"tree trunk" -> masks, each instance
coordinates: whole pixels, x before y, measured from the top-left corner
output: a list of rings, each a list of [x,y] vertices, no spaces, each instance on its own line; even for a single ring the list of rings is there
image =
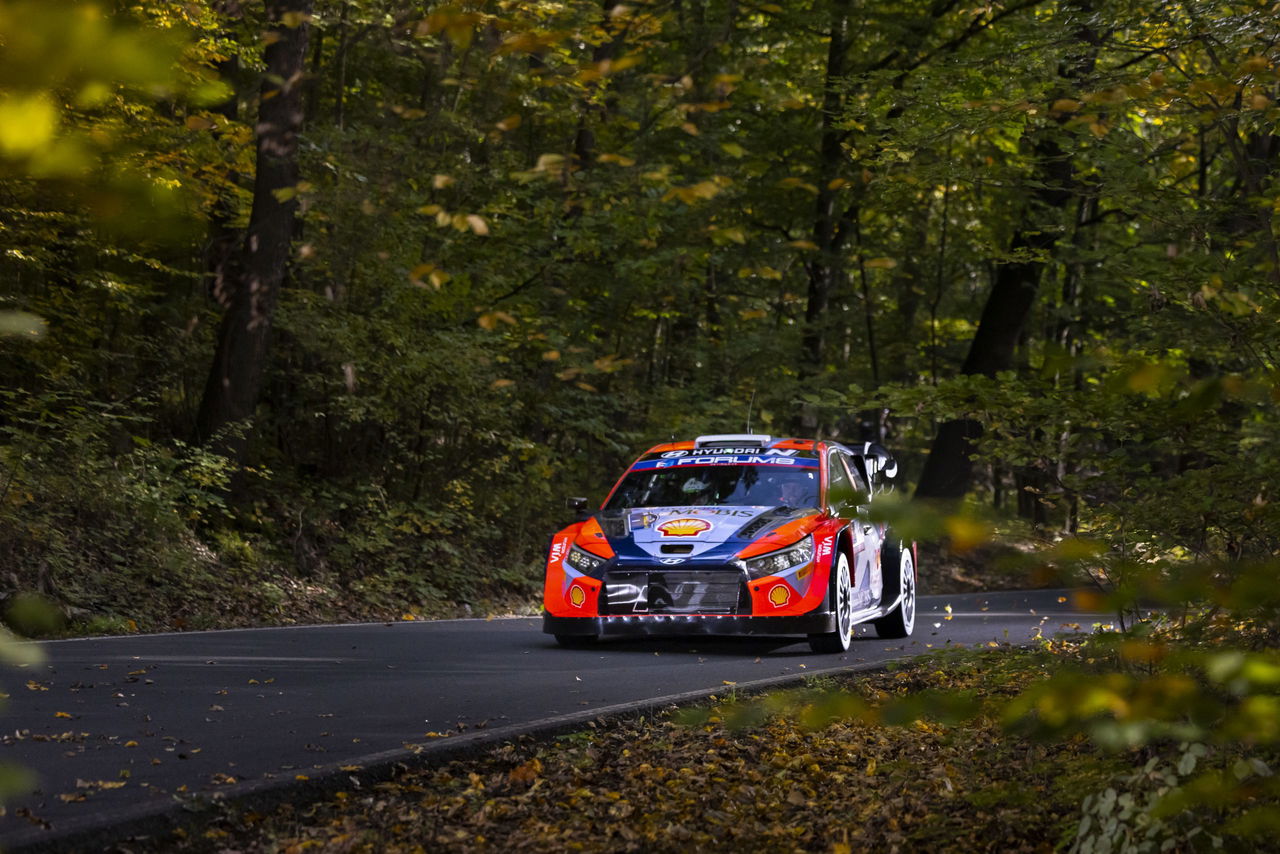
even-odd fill
[[[1015,257],[1030,250],[1029,259],[1008,261],[998,265],[993,284],[965,361],[960,374],[995,377],[997,373],[1012,367],[1017,343],[1033,307],[1044,262],[1038,256],[1052,248],[1057,230],[1049,227],[1048,216],[1043,214],[1030,220],[1043,226],[1038,230],[1018,230],[1009,247]],[[971,444],[982,435],[981,424],[971,419],[957,419],[942,424],[933,444],[915,494],[919,497],[953,499],[963,497],[972,479]],[[1034,194],[1034,201],[1050,211],[1060,211],[1069,200],[1072,171],[1070,161],[1054,140],[1042,138],[1036,147],[1037,173],[1042,185]]]
[[[268,15],[276,38],[266,48],[257,133],[256,173],[249,226],[221,301],[225,308],[212,367],[208,377],[197,420],[197,438],[201,443],[210,443],[233,462],[242,464],[247,446],[247,430],[260,394],[274,309],[289,257],[297,204],[290,191],[298,184],[297,133],[302,121],[303,72],[313,0],[268,0]]]
[[[838,213],[836,192],[829,184],[837,174],[844,160],[838,123],[843,109],[843,99],[838,86],[846,71],[846,58],[849,46],[847,37],[849,0],[834,0],[824,81],[821,133],[813,230],[813,241],[818,247],[815,260],[806,265],[808,285],[802,346],[803,350],[802,370],[807,376],[821,373],[825,359],[827,314],[833,286],[843,273],[842,250],[852,212]],[[802,424],[803,428],[812,430],[817,424]]]
[[[1031,193],[1031,204],[1024,218],[1030,227],[1016,231],[1010,246],[1012,256],[1026,258],[998,264],[993,285],[960,373],[991,377],[1013,366],[1016,347],[1035,300],[1045,256],[1057,239],[1051,215],[1056,213],[1059,220],[1073,193],[1074,173],[1070,155],[1062,150],[1051,126],[1041,130],[1033,148],[1037,189]],[[968,491],[972,478],[971,446],[982,434],[981,424],[971,419],[957,419],[941,424],[914,495],[924,498],[959,499]],[[1077,90],[1095,66],[1100,38],[1086,22],[1075,32],[1079,51],[1067,54],[1059,67],[1059,76]],[[1070,5],[1081,13],[1080,20],[1088,22],[1092,7],[1092,0],[1080,0]],[[1060,126],[1065,117],[1056,119]]]

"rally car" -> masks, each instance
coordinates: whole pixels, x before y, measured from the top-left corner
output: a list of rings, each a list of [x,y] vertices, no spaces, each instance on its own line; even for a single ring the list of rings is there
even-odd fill
[[[841,652],[849,648],[856,624],[871,620],[880,637],[899,638],[911,635],[915,616],[916,548],[862,517],[873,494],[889,487],[898,467],[887,451],[872,442],[852,447],[832,442],[735,433],[655,446],[633,463],[598,510],[588,514],[586,499],[570,499],[582,519],[553,535],[546,566],[543,628],[565,646],[578,646],[604,636],[674,634],[806,635],[814,652]]]

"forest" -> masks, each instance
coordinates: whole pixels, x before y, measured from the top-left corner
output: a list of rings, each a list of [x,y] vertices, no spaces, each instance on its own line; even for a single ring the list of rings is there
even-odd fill
[[[1019,544],[1014,585],[1066,578],[1098,581],[1126,629],[1138,599],[1167,606],[1173,626],[1140,625],[1113,660],[1129,670],[1125,710],[1146,723],[1114,738],[1195,740],[1185,716],[1226,744],[1275,744],[1280,716],[1276,571],[1280,536],[1280,16],[1267,0],[793,0],[461,0],[445,3],[398,0],[11,0],[0,7],[0,586],[11,623],[24,632],[110,633],[359,618],[497,613],[532,608],[548,534],[568,520],[567,496],[601,500],[624,465],[652,442],[713,432],[764,432],[885,443],[902,461],[901,500],[877,511],[945,557],[1009,537]],[[1226,692],[1214,725],[1175,700],[1177,678]],[[1048,728],[1058,731],[1107,711],[1083,704]],[[1275,806],[1252,821],[1280,823]]]
[[[41,594],[74,622],[119,630],[298,618],[343,610],[438,612],[522,599],[536,586],[542,549],[572,494],[600,500],[623,465],[650,442],[741,429],[884,443],[898,453],[916,496],[969,500],[952,524],[963,540],[1008,524],[1046,536],[1085,533],[1106,549],[1098,564],[1262,559],[1275,552],[1277,213],[1277,27],[1269,3],[961,3],[515,2],[419,5],[360,3],[9,3],[3,13],[0,307],[0,548],[8,594]]]

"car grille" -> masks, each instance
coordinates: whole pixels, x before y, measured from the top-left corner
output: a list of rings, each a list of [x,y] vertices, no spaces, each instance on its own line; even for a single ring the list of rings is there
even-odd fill
[[[613,570],[604,576],[603,614],[750,614],[750,601],[740,572],[735,566],[721,569],[689,570],[661,570],[650,568]]]

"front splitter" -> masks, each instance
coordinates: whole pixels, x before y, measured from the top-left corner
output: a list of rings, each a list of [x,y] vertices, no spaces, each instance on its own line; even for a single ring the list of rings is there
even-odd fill
[[[548,634],[585,637],[596,636],[605,637],[695,635],[752,635],[756,636],[821,634],[835,631],[837,627],[836,615],[828,612],[816,612],[804,615],[772,617],[719,615],[613,615],[593,617],[560,617],[543,613],[543,631]]]

